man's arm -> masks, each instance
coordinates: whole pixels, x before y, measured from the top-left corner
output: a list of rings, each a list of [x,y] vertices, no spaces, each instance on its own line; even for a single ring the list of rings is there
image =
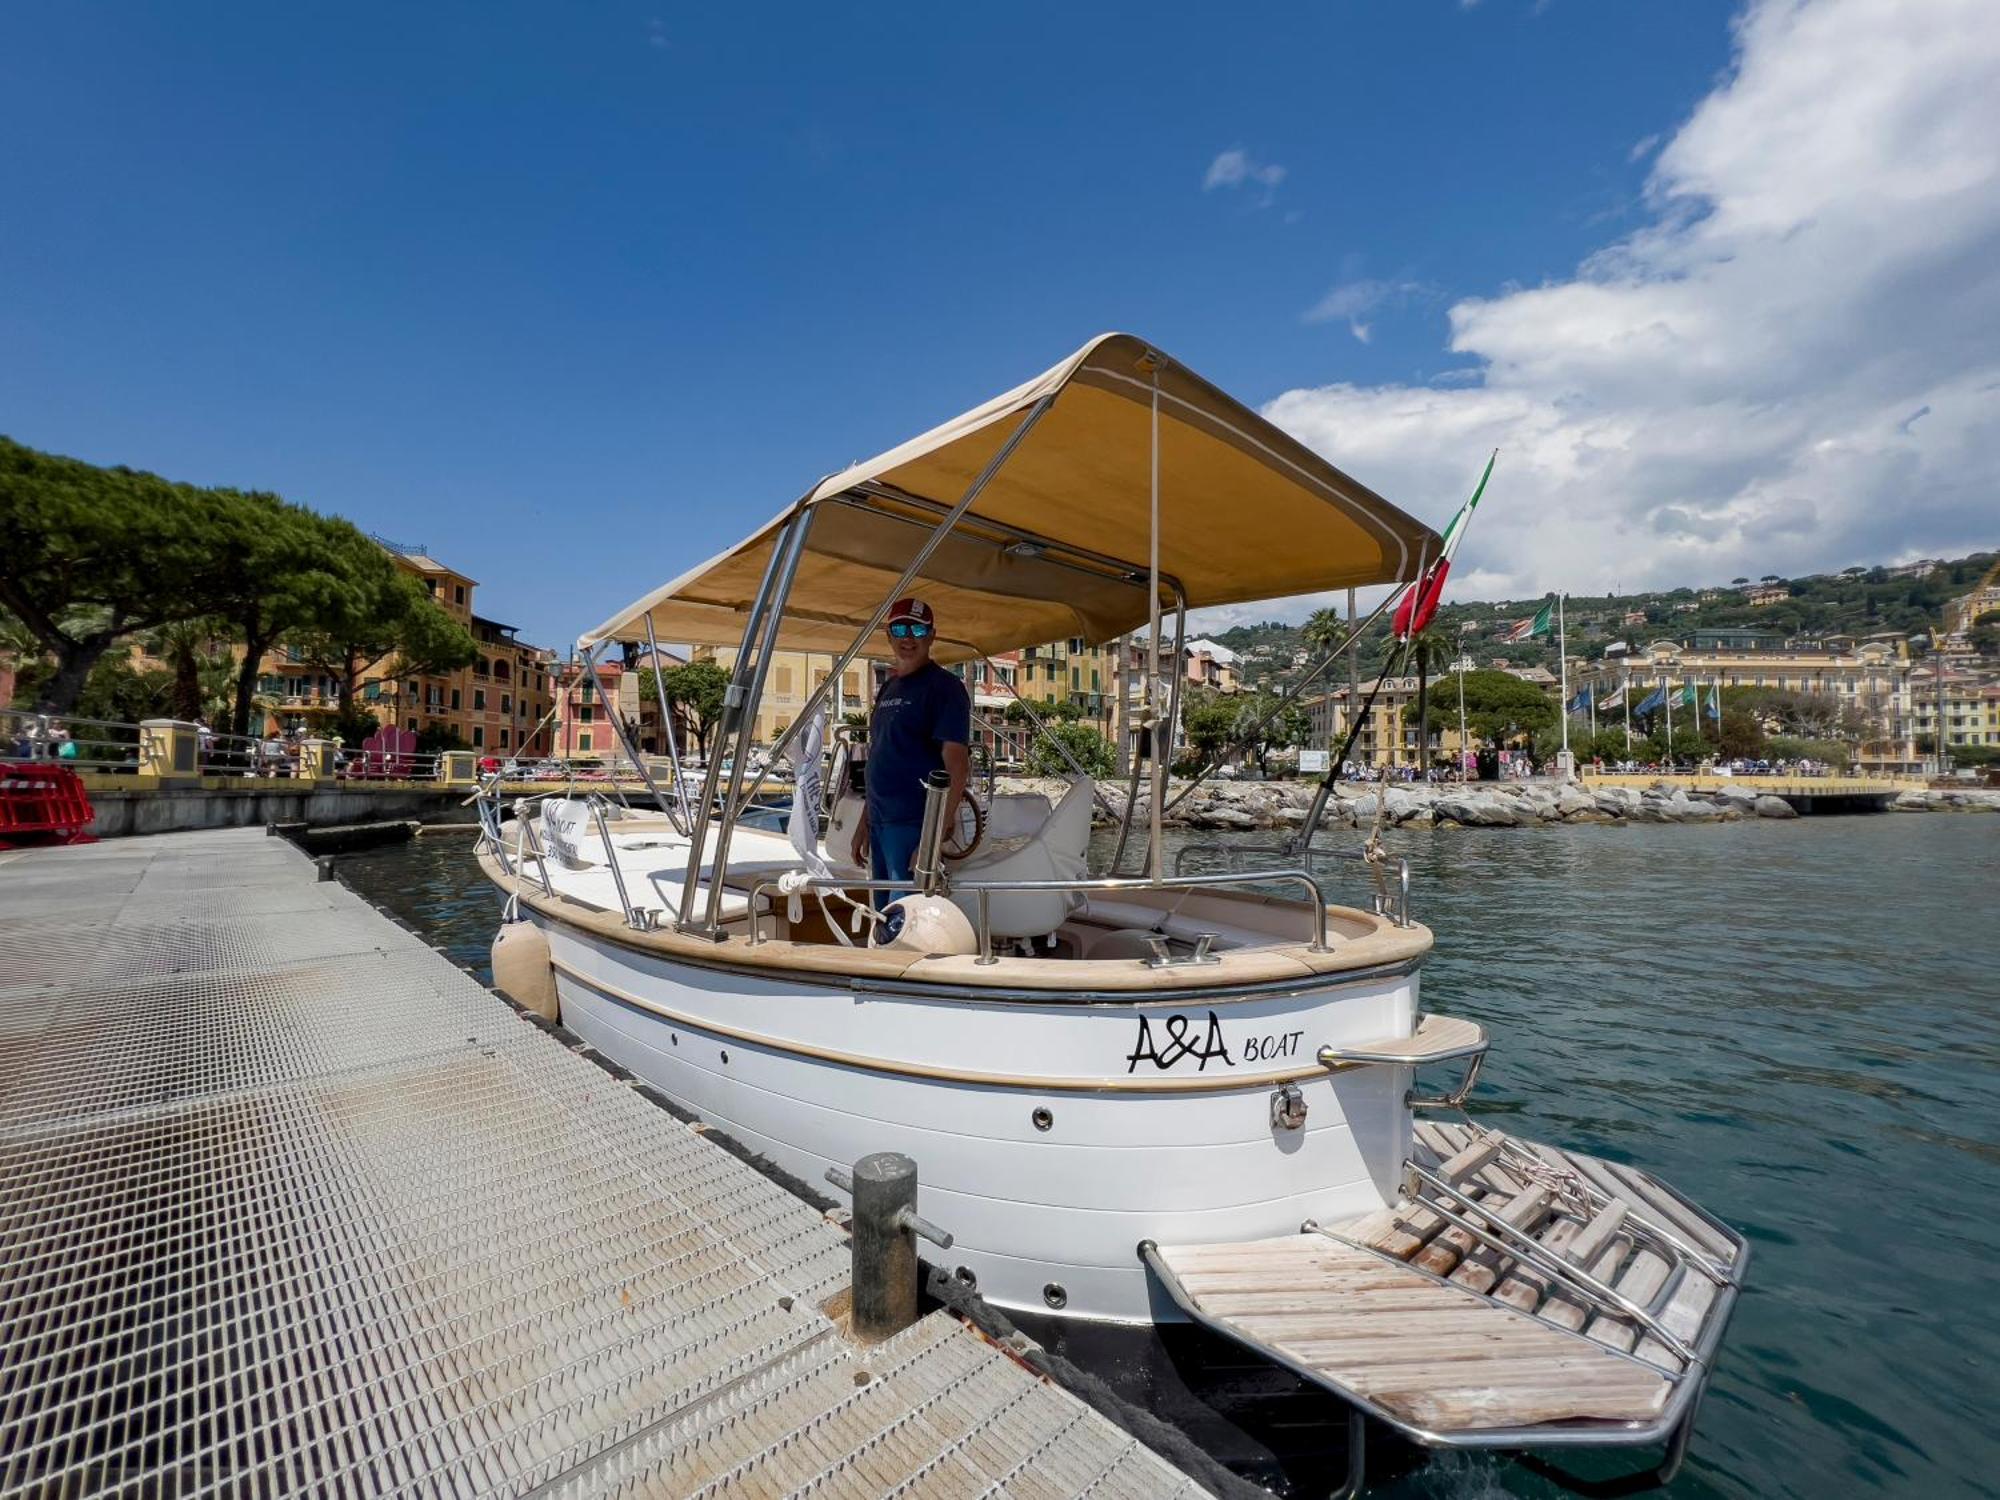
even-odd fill
[[[951,694],[938,718],[936,732],[943,764],[949,778],[947,796],[944,806],[948,829],[952,824],[970,781],[970,762],[969,749],[971,706],[969,693],[962,681],[952,678],[952,684],[956,691]]]
[[[968,786],[970,775],[970,759],[967,745],[950,741],[941,742],[942,759],[949,778],[949,784],[945,806],[947,819],[953,819]],[[952,826],[948,820],[947,829]]]

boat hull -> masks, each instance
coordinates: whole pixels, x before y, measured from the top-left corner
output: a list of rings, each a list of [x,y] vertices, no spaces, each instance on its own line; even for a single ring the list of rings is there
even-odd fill
[[[1392,1202],[1410,1139],[1409,1068],[1383,1065],[1327,1073],[1312,1062],[1319,1046],[1410,1032],[1419,986],[1414,965],[1235,992],[1138,999],[887,985],[695,963],[625,945],[538,913],[551,944],[563,1021],[586,1042],[778,1166],[817,1187],[828,1168],[888,1149],[918,1162],[924,1215],[956,1236],[950,1251],[925,1250],[1000,1307],[1137,1324],[1183,1316],[1145,1271],[1138,1243],[1261,1237]],[[1296,1130],[1273,1123],[1272,1097],[1288,1077],[1304,1097],[1307,1118]]]

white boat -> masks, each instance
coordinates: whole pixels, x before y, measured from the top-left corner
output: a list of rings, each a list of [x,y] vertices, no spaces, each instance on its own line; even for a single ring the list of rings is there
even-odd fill
[[[1117,869],[1087,869],[1093,785],[1079,775],[1063,798],[992,797],[980,846],[950,858],[948,817],[920,850],[915,913],[888,947],[857,914],[870,885],[840,859],[854,807],[841,754],[824,844],[743,823],[758,788],[747,754],[765,663],[779,649],[831,654],[833,671],[882,650],[879,627],[892,599],[917,592],[937,609],[941,663],[1073,636],[1100,643],[1143,628],[1158,652],[1134,717],[1170,745],[1180,697],[1178,646],[1187,610],[1362,585],[1412,585],[1438,551],[1436,534],[1142,340],[1110,334],[1006,395],[821,483],[742,542],[623,609],[579,641],[585,664],[620,642],[734,646],[732,708],[703,778],[679,775],[651,808],[551,798],[508,825],[490,803],[482,864],[544,940],[563,1024],[780,1168],[812,1183],[874,1151],[901,1151],[920,1164],[924,1214],[955,1236],[940,1264],[998,1307],[1121,1324],[1195,1318],[1216,1325],[1422,1441],[1508,1447],[1684,1439],[1746,1259],[1741,1237],[1648,1176],[1451,1121],[1488,1045],[1480,1026],[1424,1009],[1419,972],[1433,936],[1408,916],[1407,876],[1383,859],[1330,863],[1309,846],[1317,816],[1285,847],[1214,855],[1229,867],[1183,878],[1164,855],[1165,763],[1131,774]],[[820,692],[775,747],[816,773]],[[1441,1094],[1417,1096],[1417,1071],[1457,1069]],[[1500,1353],[1447,1361],[1438,1338]],[[1397,1342],[1429,1372],[1401,1382]]]

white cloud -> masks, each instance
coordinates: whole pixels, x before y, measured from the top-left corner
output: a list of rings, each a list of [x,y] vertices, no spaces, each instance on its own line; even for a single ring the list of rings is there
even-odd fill
[[[1647,225],[1589,258],[1569,280],[1460,302],[1450,310],[1450,352],[1474,364],[1476,380],[1418,387],[1333,385],[1281,394],[1266,413],[1382,493],[1440,526],[1469,490],[1489,448],[1501,459],[1459,569],[1484,592],[1523,596],[1549,588],[1639,587],[1831,569],[1862,561],[1970,549],[2000,541],[2000,144],[2000,35],[1988,0],[1757,0],[1737,22],[1733,68],[1661,148],[1646,187]],[[1373,303],[1347,284],[1313,310],[1352,320]]]
[[[1210,164],[1203,178],[1203,192],[1221,188],[1234,189],[1248,186],[1260,189],[1259,207],[1268,205],[1287,174],[1287,169],[1281,164],[1259,162],[1243,149],[1233,148],[1219,153]]]
[[[1364,344],[1370,341],[1372,324],[1361,321],[1362,316],[1384,306],[1404,301],[1425,291],[1421,284],[1413,281],[1392,282],[1354,277],[1338,283],[1317,303],[1304,314],[1305,322],[1346,321],[1353,337]]]

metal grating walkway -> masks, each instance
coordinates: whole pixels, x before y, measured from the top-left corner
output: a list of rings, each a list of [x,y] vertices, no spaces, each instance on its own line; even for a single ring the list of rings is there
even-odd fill
[[[231,829],[0,856],[0,1495],[486,1495],[1160,1497],[1202,1491],[1112,1424],[939,1313],[876,1349],[856,1350],[817,1308],[846,1282],[846,1240],[813,1210],[515,1015],[449,962],[262,832]]]

